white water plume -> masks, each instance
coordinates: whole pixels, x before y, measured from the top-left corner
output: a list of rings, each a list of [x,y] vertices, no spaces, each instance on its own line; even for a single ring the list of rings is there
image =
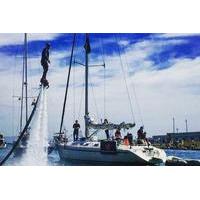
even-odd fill
[[[48,136],[48,125],[47,106],[46,89],[41,88],[41,93],[36,110],[35,117],[34,115],[33,122],[30,132],[30,136],[25,154],[23,156],[21,161],[21,165],[38,165],[42,166],[47,165],[47,156]]]

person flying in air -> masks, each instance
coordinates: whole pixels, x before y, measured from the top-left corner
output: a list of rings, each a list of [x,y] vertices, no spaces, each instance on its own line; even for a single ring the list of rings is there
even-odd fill
[[[41,60],[41,64],[43,68],[43,74],[41,80],[40,79],[41,84],[45,86],[49,86],[49,84],[46,78],[46,77],[48,70],[50,62],[49,57],[49,53],[50,45],[48,42],[42,52]]]

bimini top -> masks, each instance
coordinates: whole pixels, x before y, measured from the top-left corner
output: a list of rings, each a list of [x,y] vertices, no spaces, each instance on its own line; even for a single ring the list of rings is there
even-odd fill
[[[102,130],[109,129],[107,130],[120,129],[129,129],[135,127],[135,123],[127,123],[123,122],[119,124],[109,123],[96,123],[92,120],[91,119],[89,116],[85,116],[86,121],[88,124],[88,128],[90,128],[98,130]]]

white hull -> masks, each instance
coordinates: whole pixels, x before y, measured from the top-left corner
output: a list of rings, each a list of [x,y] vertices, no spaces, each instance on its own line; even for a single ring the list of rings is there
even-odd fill
[[[89,162],[101,162],[106,163],[109,165],[119,165],[123,164],[138,165],[149,165],[165,163],[166,159],[166,155],[164,151],[160,149],[156,148],[152,146],[151,147],[145,146],[133,146],[130,150],[129,146],[121,145],[118,147],[116,153],[106,153],[101,151],[99,147],[94,147],[95,142],[89,142],[89,146],[84,146],[79,144],[75,145],[72,143],[63,144],[63,143],[57,145],[58,151],[61,159],[64,160],[73,160]]]

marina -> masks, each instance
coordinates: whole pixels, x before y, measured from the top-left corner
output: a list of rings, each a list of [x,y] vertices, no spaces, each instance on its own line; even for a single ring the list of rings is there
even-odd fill
[[[128,43],[124,45],[120,34],[114,34],[104,35],[104,40],[101,38],[102,34],[63,34],[63,38],[68,40],[68,58],[64,53],[62,59],[67,59],[65,74],[65,85],[61,81],[62,87],[52,85],[54,76],[51,73],[51,82],[48,78],[48,73],[51,62],[50,51],[52,47],[48,42],[42,47],[40,64],[42,67],[43,72],[38,85],[38,74],[37,77],[37,86],[34,93],[30,87],[31,79],[29,65],[28,47],[29,41],[28,34],[25,33],[22,47],[21,58],[22,62],[21,79],[21,94],[16,96],[13,89],[13,103],[17,96],[19,113],[18,117],[19,119],[18,131],[12,142],[8,145],[1,134],[1,152],[0,165],[7,165],[7,163],[23,166],[40,166],[61,164],[68,165],[74,164],[81,165],[128,166],[126,165],[139,166],[147,165],[154,166],[188,166],[199,165],[199,156],[195,157],[198,151],[199,132],[188,132],[188,120],[185,120],[186,132],[179,133],[175,125],[175,119],[173,116],[173,133],[167,133],[166,136],[162,135],[156,135],[151,137],[146,133],[147,129],[143,119],[143,115],[137,98],[136,88],[132,79],[130,70],[131,66],[125,53],[125,48],[129,49]],[[110,66],[111,55],[107,56],[104,41],[107,36],[111,38],[113,43],[112,49],[115,61],[114,66],[117,65],[121,72],[116,75],[117,81],[121,80],[120,84],[116,87],[109,88],[113,81],[111,75],[115,69],[110,70],[106,69]],[[47,98],[53,88],[56,92],[60,89],[59,108],[55,107],[54,111],[53,124],[58,127],[56,132],[49,131],[48,106],[52,109],[51,104],[48,103]],[[112,108],[113,98],[117,100],[116,95],[121,98]],[[98,80],[97,87],[94,83],[94,76]],[[132,48],[136,48],[137,45],[133,41]],[[194,156],[188,151],[193,150]],[[133,53],[130,58],[135,58]],[[135,35],[131,35],[127,37],[135,37]],[[107,77],[108,72],[112,73]],[[145,98],[149,99],[146,93]],[[138,114],[135,117],[136,109]],[[98,45],[93,43],[98,41]],[[119,103],[122,107],[117,107]],[[150,112],[148,115],[154,114]],[[101,91],[99,96],[100,87]]]
[[[60,1],[31,1],[1,1],[0,66],[0,181],[1,195],[0,200],[47,200],[65,199],[80,200],[133,199],[140,200],[146,199],[153,200],[168,199],[197,200],[199,195],[200,139],[200,36],[198,19],[200,3],[196,1],[125,1],[82,1],[78,0]]]

